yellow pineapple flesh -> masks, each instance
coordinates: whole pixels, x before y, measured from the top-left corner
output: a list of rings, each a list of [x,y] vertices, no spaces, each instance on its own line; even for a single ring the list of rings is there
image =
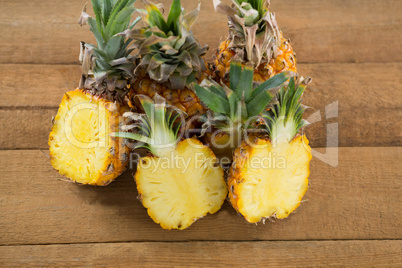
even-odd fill
[[[53,127],[49,137],[50,154],[52,166],[61,174],[75,182],[83,184],[96,185],[106,185],[112,181],[124,171],[127,163],[129,150],[127,146],[123,145],[122,139],[111,137],[108,134],[118,131],[119,123],[123,121],[122,115],[127,108],[77,89],[77,90],[66,93],[63,98],[54,121]]]
[[[221,207],[227,195],[227,188],[224,178],[223,170],[219,165],[215,156],[212,151],[195,138],[179,142],[175,150],[160,157],[152,156],[144,157],[140,159],[135,178],[141,201],[148,211],[149,216],[164,229],[185,229],[198,219],[203,217],[208,213],[212,214],[218,211]]]
[[[305,136],[298,136],[289,143],[277,143],[274,147],[269,140],[261,139],[257,139],[256,144],[249,145],[245,143],[235,151],[233,165],[228,180],[230,202],[235,209],[244,216],[246,220],[252,223],[258,222],[266,218],[276,218],[281,219],[285,218],[299,206],[303,197],[307,190],[308,186],[308,178],[310,173],[309,164],[311,157],[311,149]]]

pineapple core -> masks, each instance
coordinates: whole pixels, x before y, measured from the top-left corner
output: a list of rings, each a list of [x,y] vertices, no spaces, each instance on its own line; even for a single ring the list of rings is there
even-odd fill
[[[139,198],[147,209],[150,217],[164,229],[184,229],[190,226],[193,222],[209,213],[213,214],[220,209],[227,195],[227,188],[224,178],[223,169],[218,165],[216,157],[208,147],[203,146],[201,142],[195,139],[188,139],[178,143],[176,148],[171,154],[160,157],[144,157],[140,160],[135,177],[139,194]]]
[[[115,178],[123,171],[126,160],[118,157],[127,150],[123,146],[119,146],[117,139],[113,138],[109,136],[115,126],[116,117],[109,107],[114,104],[102,99],[93,97],[79,90],[76,90],[65,94],[54,122],[53,128],[49,138],[51,161],[52,166],[63,175],[75,182],[93,185],[106,185]]]
[[[303,136],[299,136],[289,143],[278,143],[273,145],[267,140],[259,140],[252,148],[248,146],[243,149],[248,152],[247,156],[239,151],[236,152],[234,161],[236,166],[229,178],[229,185],[230,189],[229,196],[230,201],[237,210],[251,223],[255,223],[265,218],[274,217],[280,219],[285,218],[300,205],[301,200],[308,188],[309,164],[311,157],[311,149],[308,144],[308,140]]]

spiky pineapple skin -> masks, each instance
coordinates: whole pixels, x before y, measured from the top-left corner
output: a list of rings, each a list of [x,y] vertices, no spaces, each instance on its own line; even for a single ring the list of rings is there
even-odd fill
[[[250,144],[243,142],[241,146],[235,150],[233,163],[229,173],[228,181],[229,193],[229,200],[232,206],[250,223],[256,223],[266,218],[272,218],[283,219],[289,216],[290,213],[297,209],[308,188],[308,178],[310,174],[309,163],[312,157],[308,139],[304,135],[296,137],[289,143],[273,146],[269,140],[257,138]],[[286,166],[283,170],[278,165],[277,170],[250,167],[250,163],[259,155],[269,153],[278,159],[285,156]],[[291,188],[291,184],[277,186],[285,180],[287,180],[294,184],[300,183],[300,186],[295,193],[287,193]],[[261,180],[270,180],[273,190],[264,188],[264,182]],[[252,214],[250,204],[257,204],[259,207]],[[246,191],[252,191],[252,196],[245,196]],[[301,174],[298,182],[293,174]],[[248,186],[248,182],[255,183]],[[253,181],[256,177],[258,182]],[[261,190],[265,191],[262,195]],[[277,192],[279,197],[275,196]],[[258,180],[257,176],[261,176]],[[290,203],[288,199],[292,199]]]
[[[271,59],[270,63],[261,64],[255,69],[254,74],[254,81],[260,83],[265,81],[277,74],[286,71],[291,71],[297,73],[296,63],[297,65],[296,55],[290,43],[290,40],[286,39],[281,36],[281,44],[277,50],[278,55],[276,59]],[[221,43],[216,53],[215,58],[212,69],[213,69],[213,75],[217,81],[222,80],[226,82],[228,81],[228,75],[230,70],[230,66],[231,60],[235,58],[236,56],[235,52],[229,47],[230,41],[231,40],[227,39]]]
[[[135,97],[137,95],[144,95],[153,98],[157,94],[164,97],[169,105],[175,106],[184,112],[190,117],[192,116],[204,114],[206,110],[194,92],[186,87],[186,88],[179,90],[169,89],[167,86],[152,80],[148,77],[144,77],[139,79],[132,85],[132,89],[129,93],[129,98],[133,106],[137,108],[137,110],[141,110],[141,105]]]
[[[140,200],[147,210],[149,216],[164,229],[170,230],[175,229],[183,230],[187,228],[198,219],[203,217],[209,213],[214,214],[220,209],[227,195],[227,187],[224,177],[224,172],[217,162],[216,157],[210,149],[202,144],[198,139],[191,138],[182,141],[178,143],[173,155],[177,157],[183,157],[187,162],[188,157],[194,157],[196,152],[203,156],[211,162],[205,164],[208,168],[203,168],[196,163],[187,170],[183,171],[179,166],[175,167],[173,163],[168,159],[170,168],[162,167],[163,164],[157,163],[161,158],[153,156],[147,156],[140,159],[134,178],[136,182]],[[164,206],[172,199],[179,197],[177,212],[170,206],[161,209],[160,206]],[[164,200],[159,204],[154,203],[164,197],[157,197],[162,192],[168,191],[172,188],[176,188],[177,191],[171,191],[166,194],[169,200]],[[171,213],[180,213],[179,217],[175,218]],[[212,176],[208,181],[205,174]]]
[[[49,137],[50,157],[52,166],[62,175],[75,182],[86,185],[104,186],[110,183],[126,169],[127,164],[130,151],[128,147],[124,144],[122,139],[111,137],[108,135],[119,130],[119,123],[123,122],[123,118],[122,114],[127,111],[127,107],[92,95],[80,89],[65,93],[54,121],[53,127]],[[70,130],[78,142],[95,142],[99,139],[98,147],[96,149],[86,148],[81,148],[75,144],[70,143],[67,136]],[[85,133],[91,133],[91,128],[90,124],[94,122],[98,122],[99,131],[104,130],[103,135],[91,137]],[[75,112],[71,120],[66,122],[67,114],[69,114],[74,107],[81,107],[85,109]],[[89,109],[89,113],[84,112],[91,104],[94,110]],[[78,162],[78,158],[87,160]],[[106,124],[104,128],[100,124]],[[93,158],[90,156],[96,154]],[[101,111],[105,111],[104,115]]]

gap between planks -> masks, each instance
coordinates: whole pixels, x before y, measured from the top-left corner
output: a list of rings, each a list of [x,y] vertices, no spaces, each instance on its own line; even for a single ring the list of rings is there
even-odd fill
[[[401,241],[402,243],[402,238],[394,238],[396,239],[389,238],[384,239],[305,239],[273,240],[268,240],[270,239],[262,240],[200,240],[186,240],[188,241],[174,240],[165,241],[157,240],[137,240],[131,241],[127,240],[117,241],[88,242],[59,243],[52,243],[14,244],[0,244],[0,248],[3,247],[13,247],[36,246],[48,246],[81,245],[85,245],[108,244],[129,244],[160,243],[170,244],[177,243],[185,244],[186,243],[195,243],[199,242],[206,243],[243,243],[266,242],[290,242],[288,243],[295,242],[347,242],[356,241],[360,242],[391,241]]]
[[[121,266],[143,265],[174,266],[223,266],[234,265],[255,267],[256,265],[288,267],[301,266],[341,266],[348,265],[370,267],[386,266],[391,267],[400,267],[402,263],[402,257],[400,253],[402,249],[402,241],[339,241],[311,242],[307,241],[299,242],[215,242],[149,243],[115,243],[36,246],[18,246],[0,247],[0,264],[9,265],[33,265],[37,266],[50,265],[80,266],[84,265]]]

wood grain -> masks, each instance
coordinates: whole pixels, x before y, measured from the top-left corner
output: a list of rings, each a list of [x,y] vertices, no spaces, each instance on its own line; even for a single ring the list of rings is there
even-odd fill
[[[402,61],[402,49],[400,45],[402,38],[402,14],[394,11],[402,9],[402,2],[395,0],[378,1],[374,0],[337,1],[325,0],[287,1],[272,1],[271,10],[276,13],[277,20],[285,35],[294,41],[294,47],[300,62],[309,63],[336,62],[385,62]],[[60,0],[52,1],[48,0],[18,1],[5,0],[0,2],[0,32],[2,36],[0,43],[2,50],[0,57],[0,63],[78,63],[79,41],[84,40],[90,42],[94,41],[87,27],[82,30],[77,23],[81,10],[85,2],[81,0],[65,1]],[[226,17],[221,14],[215,14],[211,0],[203,0],[201,13],[197,24],[194,28],[194,33],[199,39],[202,44],[208,43],[211,48],[207,58],[211,57],[220,40],[227,35]],[[189,9],[195,7],[198,1],[183,1],[183,5]],[[169,7],[170,0],[163,0],[164,6]]]
[[[340,110],[339,117],[327,119],[325,119],[324,107],[313,115],[321,114],[321,121],[316,122],[309,126],[303,131],[307,136],[313,148],[330,146],[329,147],[371,146],[375,147],[382,146],[402,146],[402,137],[401,126],[399,122],[401,115],[401,109],[384,109],[381,116],[366,109],[353,111],[348,111]],[[57,113],[57,108],[44,108],[22,109],[0,109],[0,124],[2,127],[0,130],[0,150],[23,149],[48,149],[48,136],[52,128],[51,120]],[[316,116],[306,117],[313,119],[317,117]]]
[[[309,187],[303,202],[296,212],[286,219],[257,225],[249,224],[226,202],[219,212],[201,219],[185,231],[165,231],[152,221],[136,198],[137,192],[132,176],[134,166],[107,187],[87,187],[68,182],[52,168],[47,157],[47,142],[53,116],[64,93],[75,88],[82,72],[78,63],[79,41],[95,42],[87,26],[81,28],[77,23],[82,7],[87,0],[1,0],[0,8],[0,167],[0,267],[41,266],[101,266],[126,267],[135,264],[139,266],[211,266],[340,267],[347,266],[370,267],[402,267],[402,193],[401,167],[402,147],[402,75],[402,0],[303,0],[271,1],[271,7],[285,36],[291,39],[297,55],[300,75],[314,77],[304,96],[304,103],[312,108],[306,112],[306,118],[314,124],[305,129],[314,150]],[[202,0],[202,11],[193,31],[202,44],[210,44],[207,60],[211,60],[216,48],[227,33],[226,17],[213,11],[212,0]],[[339,143],[327,140],[327,128],[338,124]],[[197,1],[181,1],[187,9],[195,8]],[[331,148],[332,156],[320,147],[338,145],[344,148]],[[160,0],[165,6],[169,6],[170,0]],[[331,130],[328,135],[335,135],[337,131]]]
[[[330,166],[313,157],[309,187],[303,203],[298,210],[287,219],[257,225],[248,223],[241,217],[226,202],[222,210],[213,215],[209,215],[193,224],[190,228],[183,231],[166,231],[153,222],[137,199],[136,188],[130,170],[107,187],[87,187],[63,181],[61,176],[52,168],[45,153],[36,150],[0,151],[0,165],[3,170],[0,175],[0,245],[109,242],[146,241],[229,240],[295,240],[350,239],[402,239],[402,230],[399,225],[402,219],[401,167],[402,148],[339,148],[339,165],[335,167]]]
[[[309,86],[304,95],[305,104],[317,110],[338,100],[341,110],[349,110],[366,109],[370,110],[383,109],[400,109],[402,105],[401,101],[402,97],[402,63],[378,63],[348,64],[299,64],[299,71],[301,75],[313,77],[313,81]],[[76,65],[5,64],[0,64],[0,71],[3,77],[0,81],[0,107],[41,107],[54,108],[58,107],[64,93],[76,88],[81,74],[80,66]]]
[[[47,142],[52,126],[52,117],[56,115],[58,109],[51,108],[49,109],[24,109],[0,110],[0,124],[2,127],[0,131],[0,150],[9,149],[39,149],[48,148]]]
[[[299,242],[204,242],[162,243],[127,243],[97,244],[61,245],[23,246],[0,247],[0,264],[6,266],[63,266],[74,267],[91,266],[126,267],[135,265],[164,267],[168,266],[199,267],[211,266],[216,267],[238,266],[243,267],[252,267],[264,265],[264,267],[338,267],[343,266],[366,267],[400,267],[402,263],[402,241],[301,241]]]
[[[2,75],[0,82],[0,107],[21,107],[25,108],[36,107],[57,108],[64,94],[64,93],[75,89],[78,85],[82,72],[81,67],[77,65],[58,65],[12,64],[0,64],[0,72]]]
[[[308,88],[304,96],[304,103],[312,108],[306,112],[306,118],[314,124],[305,129],[313,147],[336,146],[328,143],[327,132],[328,124],[338,123],[339,133],[339,146],[402,146],[402,133],[399,119],[402,114],[402,77],[398,74],[402,73],[402,63],[394,63],[376,64],[367,63],[363,64],[300,64],[300,74],[313,76],[313,82]],[[47,148],[47,139],[51,126],[51,117],[56,115],[59,103],[64,93],[75,88],[76,84],[76,78],[80,76],[80,67],[75,65],[28,65],[0,64],[0,72],[4,74],[4,78],[0,82],[0,124],[4,126],[0,131],[0,149],[30,149]],[[338,101],[338,115],[327,119],[326,110],[328,105]],[[27,74],[18,79],[14,79],[21,73]],[[373,76],[374,71],[378,76]]]

